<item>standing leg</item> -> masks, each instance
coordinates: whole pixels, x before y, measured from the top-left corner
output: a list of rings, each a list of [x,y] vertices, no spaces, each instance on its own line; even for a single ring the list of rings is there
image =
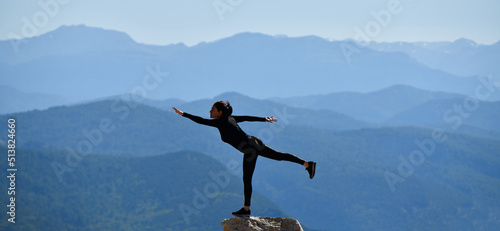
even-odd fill
[[[246,216],[244,217],[250,216],[251,211],[250,210],[251,199],[252,189],[252,179],[258,155],[254,152],[248,152],[244,154],[243,161],[243,174],[244,192],[244,196],[245,200],[244,207],[242,208],[238,211],[232,213],[233,215],[238,216]]]
[[[243,163],[243,175],[244,191],[245,203],[244,205],[249,207],[251,203],[252,185],[252,179],[257,159],[257,155],[250,153],[246,153],[248,154],[244,154]]]

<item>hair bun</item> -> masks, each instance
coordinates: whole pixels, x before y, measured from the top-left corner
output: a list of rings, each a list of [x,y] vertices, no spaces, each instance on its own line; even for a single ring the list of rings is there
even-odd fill
[[[223,113],[222,115],[227,117],[231,115],[233,110],[231,104],[227,100],[225,101],[218,101],[214,103],[214,105],[217,109],[218,111],[222,111]]]

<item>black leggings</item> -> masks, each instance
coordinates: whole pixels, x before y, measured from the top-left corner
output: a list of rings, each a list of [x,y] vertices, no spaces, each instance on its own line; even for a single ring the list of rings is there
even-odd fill
[[[243,180],[244,186],[245,206],[250,206],[251,202],[252,186],[252,178],[254,171],[257,159],[259,155],[267,158],[279,161],[285,160],[288,161],[303,165],[305,161],[292,154],[279,152],[273,149],[262,143],[262,141],[257,137],[252,136],[248,136],[248,140],[244,144],[240,145],[239,150],[244,153],[243,164]]]

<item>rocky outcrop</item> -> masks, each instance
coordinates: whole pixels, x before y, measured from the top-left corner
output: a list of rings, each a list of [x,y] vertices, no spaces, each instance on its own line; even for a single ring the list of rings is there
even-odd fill
[[[223,231],[303,231],[303,230],[300,224],[297,220],[288,218],[282,218],[278,217],[274,218],[270,217],[251,217],[247,218],[239,217],[234,217],[232,218],[223,220],[220,224],[224,227]]]

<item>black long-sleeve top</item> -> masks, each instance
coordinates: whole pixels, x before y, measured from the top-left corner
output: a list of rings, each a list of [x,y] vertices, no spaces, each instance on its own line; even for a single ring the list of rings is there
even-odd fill
[[[218,119],[207,119],[184,112],[183,116],[188,118],[197,123],[218,128],[221,136],[222,141],[227,143],[239,150],[241,149],[240,145],[248,140],[247,134],[239,127],[237,123],[247,121],[256,121],[265,122],[266,118],[262,117],[248,116],[236,116],[222,117]]]

